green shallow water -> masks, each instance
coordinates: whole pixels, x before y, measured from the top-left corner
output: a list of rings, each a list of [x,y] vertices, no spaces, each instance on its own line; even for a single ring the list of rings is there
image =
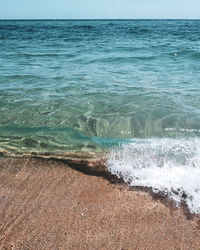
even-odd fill
[[[190,20],[158,20],[154,21],[146,20],[137,21],[133,20],[120,21],[116,20],[108,21],[102,20],[96,21],[92,20],[84,21],[0,21],[0,150],[15,153],[26,152],[52,152],[57,153],[69,151],[86,152],[106,152],[117,145],[128,143],[131,138],[176,138],[199,137],[200,133],[200,39],[200,21]]]

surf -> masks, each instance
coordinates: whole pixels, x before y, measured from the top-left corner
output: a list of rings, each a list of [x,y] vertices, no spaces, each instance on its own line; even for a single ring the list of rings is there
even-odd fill
[[[177,139],[165,138],[161,139],[155,138],[153,139],[138,139],[133,141],[118,148],[114,148],[109,154],[107,162],[107,167],[110,172],[118,177],[123,179],[129,186],[146,187],[151,188],[153,192],[157,193],[161,192],[174,201],[177,206],[183,202],[187,205],[192,214],[200,214],[200,138]]]

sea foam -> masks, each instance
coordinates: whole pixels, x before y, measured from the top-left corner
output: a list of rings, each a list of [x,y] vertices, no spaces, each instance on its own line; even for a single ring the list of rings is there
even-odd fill
[[[186,203],[191,213],[200,214],[200,139],[196,138],[191,138],[189,139],[149,139],[145,140],[138,139],[117,149],[113,149],[109,156],[107,164],[108,170],[113,174],[123,178],[125,182],[132,186],[139,186],[152,188],[153,192],[162,192],[167,195],[176,202],[177,206],[182,201]]]

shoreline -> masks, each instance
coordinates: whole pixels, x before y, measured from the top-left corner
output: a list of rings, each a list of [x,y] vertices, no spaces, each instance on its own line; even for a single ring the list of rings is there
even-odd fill
[[[150,249],[200,249],[200,217],[188,215],[183,206],[176,208],[172,202],[161,196],[153,196],[150,191],[137,188],[131,188],[117,180],[105,175],[105,170],[100,162],[96,165],[83,160],[78,162],[47,159],[0,157],[0,245],[0,249]]]

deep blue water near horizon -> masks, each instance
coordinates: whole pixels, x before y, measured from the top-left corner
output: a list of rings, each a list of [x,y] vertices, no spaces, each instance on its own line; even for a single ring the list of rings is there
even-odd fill
[[[57,153],[69,151],[84,152],[90,151],[97,152],[107,151],[119,144],[128,143],[132,140],[140,140],[171,138],[175,140],[200,137],[200,21],[196,20],[48,20],[44,21],[38,20],[8,20],[0,22],[0,150],[14,153],[29,152],[50,152]]]

